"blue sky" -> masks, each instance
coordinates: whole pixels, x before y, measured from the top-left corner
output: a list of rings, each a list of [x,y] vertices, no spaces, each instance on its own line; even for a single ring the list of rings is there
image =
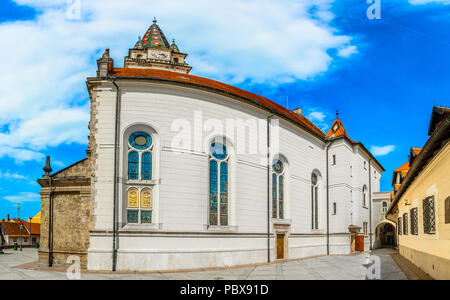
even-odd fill
[[[182,0],[157,1],[151,7],[146,0],[120,1],[74,1],[74,7],[64,0],[3,0],[0,15],[0,52],[6,72],[0,75],[0,190],[0,219],[9,214],[17,216],[16,202],[22,203],[21,217],[33,216],[40,210],[38,178],[42,175],[45,155],[51,155],[53,170],[58,170],[85,157],[87,145],[89,110],[85,79],[95,74],[96,60],[108,46],[117,66],[123,65],[123,57],[156,16],[167,37],[175,39],[183,52],[189,53],[188,62],[194,67],[192,74],[220,80],[262,95],[285,106],[289,96],[289,109],[300,107],[320,127],[327,131],[339,109],[341,118],[351,138],[363,142],[368,149],[374,148],[377,158],[387,170],[383,175],[382,190],[390,190],[392,171],[406,161],[410,146],[421,147],[425,142],[432,105],[450,106],[450,58],[450,0],[381,0],[381,20],[370,20],[365,16],[369,5],[363,0],[334,1],[328,0],[277,0],[234,0],[222,1],[192,0],[187,8]]]

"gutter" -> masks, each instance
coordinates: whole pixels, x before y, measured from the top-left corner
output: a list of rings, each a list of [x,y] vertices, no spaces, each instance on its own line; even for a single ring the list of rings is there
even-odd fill
[[[119,177],[118,179],[119,159],[119,148],[120,122],[121,104],[121,100],[120,87],[116,84],[115,79],[109,78],[116,89],[116,98],[115,121],[115,126],[114,161],[114,185],[113,214],[113,234],[112,257],[112,272],[116,271],[117,263],[117,254],[118,238],[117,240],[118,222],[117,210],[118,204],[118,185]]]
[[[271,120],[274,115],[275,114],[271,114],[271,115],[267,117],[267,170],[267,260],[269,264],[270,262],[270,218],[271,214],[270,205],[270,155],[270,146],[271,148],[270,140],[271,140],[270,136],[270,132]]]
[[[330,245],[329,238],[330,234],[329,222],[329,148],[332,143],[332,141],[330,141],[326,146],[326,190],[327,216],[327,232],[326,236],[327,244],[327,255],[330,255]]]
[[[49,267],[52,267],[53,263],[53,206],[54,208],[53,201],[52,178],[50,175],[48,179],[49,181],[50,192],[49,197],[49,243],[48,241],[49,256],[48,261]]]

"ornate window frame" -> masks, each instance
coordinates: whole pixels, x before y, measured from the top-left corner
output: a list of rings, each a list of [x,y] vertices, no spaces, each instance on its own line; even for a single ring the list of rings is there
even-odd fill
[[[122,176],[120,180],[122,189],[121,196],[121,202],[119,214],[119,221],[122,225],[122,230],[151,230],[160,229],[159,216],[159,199],[160,181],[159,176],[160,140],[160,136],[153,126],[143,123],[136,123],[130,125],[123,130],[122,135],[122,158],[123,156],[121,171]],[[128,160],[129,154],[134,151],[138,153],[138,169],[137,176],[130,177]],[[146,144],[140,144],[134,139],[139,136],[144,136],[148,138]],[[145,155],[150,155],[150,161],[145,161]],[[129,211],[134,211],[131,217]]]

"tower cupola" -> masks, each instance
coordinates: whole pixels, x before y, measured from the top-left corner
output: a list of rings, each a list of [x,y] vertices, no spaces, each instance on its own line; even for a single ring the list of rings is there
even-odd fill
[[[140,37],[133,48],[129,50],[129,55],[125,59],[124,68],[158,69],[188,74],[192,68],[185,61],[187,54],[181,52],[174,39],[171,45],[168,42],[161,28],[158,26],[156,17],[142,38]]]

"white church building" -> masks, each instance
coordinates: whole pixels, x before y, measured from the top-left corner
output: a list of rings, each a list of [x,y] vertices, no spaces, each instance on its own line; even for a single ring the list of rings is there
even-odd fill
[[[80,254],[84,266],[91,270],[172,270],[236,266],[330,254],[348,254],[354,251],[367,251],[373,246],[374,226],[372,219],[372,195],[380,191],[381,173],[385,170],[363,144],[351,140],[338,116],[326,134],[303,115],[300,109],[291,111],[261,96],[212,80],[190,75],[191,68],[186,62],[187,54],[182,53],[175,43],[169,44],[156,20],[125,58],[123,68],[116,68],[108,49],[98,61],[98,75],[87,79],[91,108],[89,146],[86,159],[51,175],[50,163],[46,167],[46,175],[38,181],[42,187],[42,242],[39,256],[41,264],[58,265],[70,254]],[[62,237],[63,232],[71,237],[70,241]],[[75,231],[69,221],[79,225]]]

